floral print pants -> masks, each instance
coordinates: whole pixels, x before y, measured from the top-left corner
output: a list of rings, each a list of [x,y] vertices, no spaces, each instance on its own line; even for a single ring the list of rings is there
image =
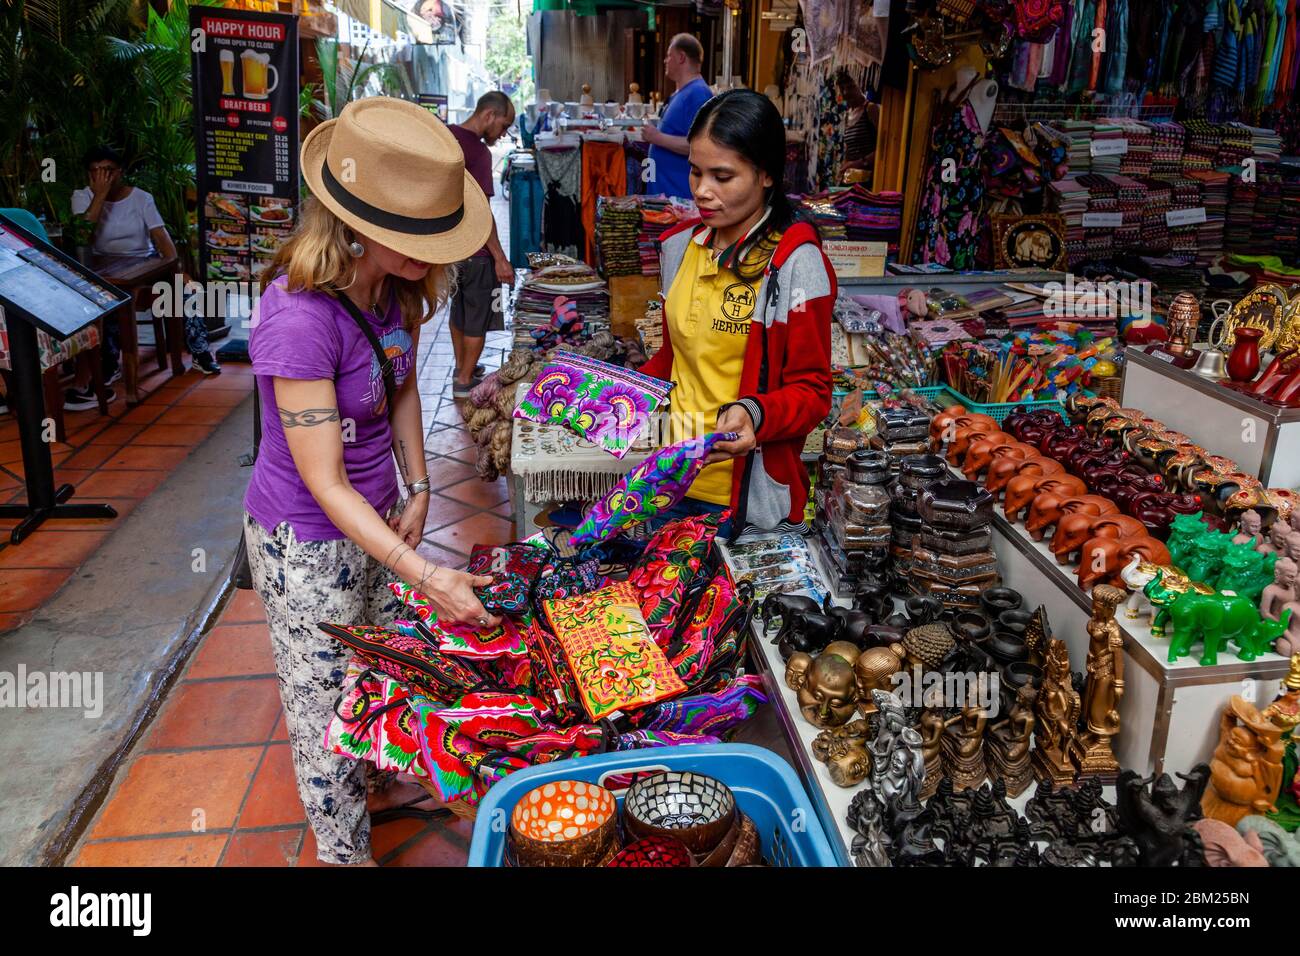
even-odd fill
[[[402,604],[387,586],[393,575],[350,540],[299,541],[286,522],[269,534],[255,519],[245,514],[245,534],[254,587],[265,606],[299,795],[316,837],[320,861],[338,864],[362,863],[370,859],[370,822],[366,804],[368,764],[326,751],[324,740],[352,651],[317,629],[317,622],[390,625]]]

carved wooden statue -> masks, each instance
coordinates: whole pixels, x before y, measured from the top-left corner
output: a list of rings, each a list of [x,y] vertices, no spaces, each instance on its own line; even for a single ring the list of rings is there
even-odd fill
[[[1254,705],[1239,696],[1233,696],[1223,711],[1220,723],[1220,739],[1210,764],[1210,785],[1201,801],[1204,815],[1235,826],[1246,815],[1276,813],[1275,802],[1280,792],[1283,772],[1282,763],[1285,746],[1282,729],[1264,717]]]
[[[1033,779],[1033,768],[1031,762],[1031,742],[1036,721],[1034,706],[1037,692],[1033,684],[1027,683],[1019,688],[1015,702],[1007,716],[990,726],[986,736],[987,764],[990,777],[1003,781],[1009,796],[1016,797],[1026,790]]]
[[[1087,662],[1087,679],[1082,705],[1082,714],[1086,729],[1073,740],[1071,752],[1081,776],[1096,776],[1106,783],[1113,782],[1120,769],[1112,751],[1111,739],[1120,731],[1119,703],[1124,691],[1123,668],[1123,637],[1114,615],[1117,606],[1126,596],[1120,589],[1098,584],[1093,590],[1092,616],[1087,628],[1090,640]]]
[[[1080,698],[1072,687],[1068,653],[1064,640],[1050,639],[1044,665],[1044,675],[1036,704],[1035,749],[1031,755],[1036,777],[1041,781],[1050,781],[1056,785],[1068,785],[1073,782],[1076,768],[1070,758],[1070,748],[1076,731],[1080,710]]]

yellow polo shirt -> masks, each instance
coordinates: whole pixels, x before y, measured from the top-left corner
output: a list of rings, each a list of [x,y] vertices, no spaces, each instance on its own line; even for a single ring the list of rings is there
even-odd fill
[[[671,397],[670,442],[714,432],[719,406],[737,401],[748,334],[758,295],[758,285],[742,281],[733,270],[719,265],[717,258],[705,244],[711,231],[705,229],[688,244],[682,262],[665,297],[665,311],[673,352],[672,380],[677,383]],[[703,469],[693,483],[688,497],[716,504],[730,505],[734,461],[721,461]]]

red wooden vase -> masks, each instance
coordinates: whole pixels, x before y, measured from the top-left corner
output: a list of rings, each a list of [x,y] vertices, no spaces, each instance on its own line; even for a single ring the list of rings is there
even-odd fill
[[[1228,376],[1234,381],[1244,383],[1252,381],[1258,373],[1260,368],[1259,342],[1265,333],[1261,329],[1245,326],[1235,329],[1233,349],[1227,361]]]

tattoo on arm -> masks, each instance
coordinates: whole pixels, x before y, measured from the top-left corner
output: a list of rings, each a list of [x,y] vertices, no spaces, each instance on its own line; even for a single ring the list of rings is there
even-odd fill
[[[328,422],[339,422],[339,413],[337,408],[315,408],[299,411],[287,411],[283,409],[277,410],[283,427],[309,427]]]
[[[397,451],[398,463],[404,480],[409,481],[410,476],[405,443],[400,438],[397,442]]]

